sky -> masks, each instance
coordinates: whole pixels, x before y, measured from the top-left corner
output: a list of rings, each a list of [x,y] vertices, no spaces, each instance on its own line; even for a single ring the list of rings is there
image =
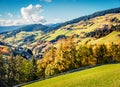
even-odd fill
[[[114,8],[120,7],[120,0],[0,0],[0,26],[13,26],[17,25],[32,24],[45,24],[58,23],[67,21],[72,19],[91,14],[95,12],[109,9]]]

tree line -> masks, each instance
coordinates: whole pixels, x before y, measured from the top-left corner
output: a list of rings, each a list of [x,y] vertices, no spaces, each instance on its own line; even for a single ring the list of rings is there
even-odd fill
[[[26,82],[27,82],[37,79],[36,72],[37,69],[36,68],[37,64],[36,66],[36,62],[34,58],[33,57],[30,61],[25,58],[24,58],[21,56],[19,56],[13,57],[12,53],[11,56],[6,59],[5,60],[1,54],[0,57],[0,87],[12,87],[12,86]]]
[[[120,62],[120,44],[116,44],[112,43],[110,45],[106,46],[105,44],[93,46],[91,45],[87,46],[89,45],[81,45],[76,47],[76,44],[74,43],[72,38],[68,38],[66,39],[65,40],[65,41],[61,43],[59,47],[55,48],[56,47],[51,47],[51,49],[47,52],[42,60],[38,60],[37,63],[38,70],[37,72],[37,76],[40,77],[45,77],[50,76],[61,73],[71,70],[86,66],[98,64],[103,64],[116,62]]]
[[[14,57],[11,53],[11,56],[6,59],[5,60],[1,54],[0,57],[0,86],[3,87],[11,87],[14,85],[26,82],[32,81],[38,79],[43,78],[65,72],[71,70],[86,66],[98,64],[102,64],[116,62],[120,62],[120,44],[116,44],[112,43],[108,46],[104,45],[105,44],[93,46],[91,45],[82,45],[76,46],[76,45],[73,40],[73,38],[69,38],[71,37],[64,39],[64,41],[62,41],[58,47],[56,47],[52,46],[48,52],[46,52],[44,58],[39,60],[35,60],[35,59],[33,56],[31,60],[28,60],[20,56],[18,56]]]
[[[106,26],[101,29],[97,29],[88,33],[85,33],[85,36],[88,37],[93,37],[98,38],[103,37],[109,34],[114,31],[115,31],[119,32],[120,30],[120,24],[116,24],[118,25],[111,25],[111,28],[109,30],[108,26]]]

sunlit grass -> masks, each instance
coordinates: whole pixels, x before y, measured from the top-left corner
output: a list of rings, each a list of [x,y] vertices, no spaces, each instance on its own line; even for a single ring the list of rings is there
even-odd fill
[[[120,32],[117,32],[115,31],[106,36],[96,40],[89,42],[92,44],[111,44],[112,42],[116,43],[120,43],[120,35],[119,37],[120,33]]]
[[[104,65],[93,68],[80,71],[73,73],[68,74],[59,76],[57,77],[52,78],[37,82],[27,85],[23,86],[26,87],[120,87],[120,64],[107,64],[109,65]]]

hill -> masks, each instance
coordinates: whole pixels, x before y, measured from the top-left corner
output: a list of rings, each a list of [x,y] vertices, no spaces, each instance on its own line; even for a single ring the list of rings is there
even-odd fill
[[[120,39],[119,35],[119,31],[116,31],[116,33],[113,32],[115,30],[111,30],[112,25],[113,26],[120,25],[120,8],[113,8],[115,9],[111,9],[103,11],[96,12],[90,15],[85,16],[74,19],[73,20],[62,23],[46,25],[36,24],[31,25],[27,25],[21,28],[19,28],[11,32],[8,32],[0,34],[0,41],[4,42],[10,45],[17,47],[21,47],[26,48],[26,47],[32,50],[34,53],[39,52],[43,52],[47,51],[50,47],[51,45],[58,46],[59,46],[61,38],[62,39],[71,36],[74,38],[76,44],[85,44],[85,43],[94,45],[95,44],[99,44],[103,42],[105,45],[107,42],[107,40],[111,42],[119,43]],[[118,28],[117,26],[117,30],[120,30],[119,26]],[[115,34],[113,36],[112,32],[113,33]],[[106,38],[109,37],[111,38]]]
[[[107,64],[109,65],[104,65],[93,68],[88,69],[72,73],[64,75],[59,76],[52,78],[37,82],[27,85],[23,86],[24,87],[120,87],[120,64]]]
[[[80,17],[66,22],[59,26],[63,26],[64,24],[64,26],[69,24],[73,24],[83,20],[85,20],[83,21],[87,20],[97,17],[106,15],[107,14],[120,13],[120,7],[116,8],[115,8],[102,11],[96,12],[92,14],[85,16]]]
[[[117,32],[115,31],[106,36],[96,40],[90,41],[89,44],[98,44],[96,43],[101,44],[105,44],[103,43],[109,44],[113,42],[115,43],[119,43],[117,42],[120,41],[120,32]],[[111,40],[111,38],[112,38],[112,39]]]

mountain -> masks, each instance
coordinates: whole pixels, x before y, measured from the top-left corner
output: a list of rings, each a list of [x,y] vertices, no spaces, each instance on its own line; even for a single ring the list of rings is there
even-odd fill
[[[5,32],[7,32],[15,30],[24,26],[0,26],[0,33]]]
[[[94,18],[100,16],[102,16],[108,14],[116,13],[120,13],[120,7],[116,8],[115,8],[102,11],[96,12],[92,14],[80,17],[66,22],[61,24],[59,27],[64,26],[68,24],[71,24],[76,23],[83,20],[85,21],[86,20],[90,20],[88,19]]]
[[[42,30],[40,31],[46,32],[47,31],[49,27],[46,26],[41,24],[30,24],[32,25],[27,25],[21,28],[19,28],[12,32],[15,32],[20,31],[18,32],[23,31],[30,32],[31,31],[35,31]]]
[[[28,48],[32,50],[33,52],[34,53],[39,52],[43,52],[47,51],[50,47],[52,45],[54,45],[56,47],[60,45],[61,40],[70,36],[72,36],[74,39],[76,44],[93,44],[91,45],[98,44],[107,44],[112,42],[117,43],[119,43],[120,39],[120,7],[118,8],[116,8],[103,11],[96,12],[92,14],[87,16],[83,16],[63,23],[53,24],[46,25],[38,24],[27,25],[19,28],[10,32],[1,33],[0,36],[0,41],[4,42],[12,46],[19,47]],[[110,39],[111,38],[113,39]],[[110,42],[107,42],[108,41]]]
[[[63,23],[57,23],[53,24],[46,24],[46,26],[55,28],[61,25]]]
[[[7,38],[14,36],[19,33],[24,31],[25,32],[29,32],[38,31],[47,32],[50,28],[41,24],[31,24],[33,25],[28,25],[20,27],[15,27],[13,31],[12,29],[14,28],[12,26],[11,29],[8,29],[12,31],[10,32],[3,32],[0,34],[4,36],[4,38],[2,39]],[[5,28],[0,27],[3,29]],[[10,27],[9,26],[9,28],[10,28]]]

